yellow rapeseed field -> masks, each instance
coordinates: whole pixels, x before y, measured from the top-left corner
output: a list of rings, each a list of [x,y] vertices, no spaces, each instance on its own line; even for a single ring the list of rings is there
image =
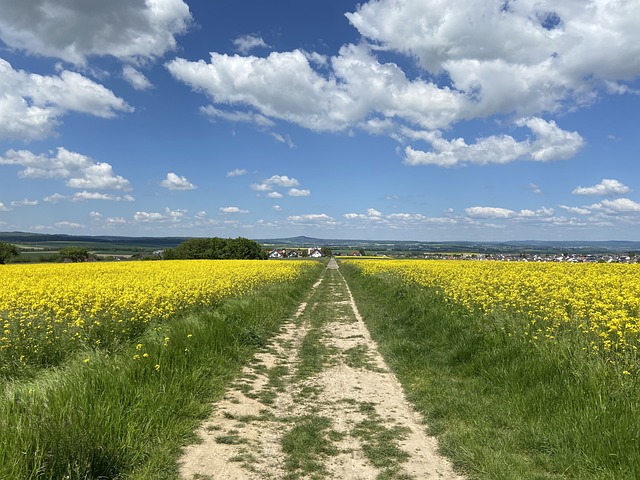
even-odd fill
[[[640,264],[578,264],[476,261],[382,260],[346,260],[355,264],[366,273],[392,272],[411,282],[440,289],[446,298],[464,305],[470,310],[486,313],[502,312],[527,318],[528,324],[524,332],[533,340],[552,339],[562,330],[577,330],[587,334],[588,346],[592,351],[606,352],[609,359],[619,355],[636,354],[640,336]]]
[[[76,345],[98,344],[132,338],[151,322],[163,321],[175,314],[193,307],[211,305],[226,297],[243,294],[263,284],[291,280],[315,263],[311,261],[277,262],[246,260],[190,260],[186,261],[14,265],[7,265],[0,267],[0,323],[3,327],[0,333],[0,361],[48,363],[49,357],[62,356]]]

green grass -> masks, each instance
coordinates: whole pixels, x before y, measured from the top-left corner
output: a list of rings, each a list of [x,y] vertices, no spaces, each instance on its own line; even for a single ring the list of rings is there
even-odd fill
[[[408,477],[400,471],[400,464],[409,458],[409,454],[399,448],[398,442],[407,436],[408,428],[397,426],[389,425],[376,413],[374,404],[369,403],[363,403],[358,406],[360,411],[366,418],[358,423],[353,430],[353,435],[361,439],[363,452],[373,466],[381,470],[378,479],[395,479],[400,480]]]
[[[299,352],[299,362],[294,377],[297,381],[308,378],[321,372],[331,360],[331,356],[336,353],[335,348],[326,345],[323,340],[327,335],[325,328],[327,323],[334,319],[335,311],[327,306],[331,303],[332,292],[330,284],[337,275],[336,270],[327,270],[325,274],[323,284],[317,288],[308,302],[308,307],[299,319],[306,320],[309,328],[301,344]]]
[[[405,284],[389,276],[364,277],[351,267],[341,266],[364,319],[387,361],[398,376],[410,400],[426,417],[432,432],[439,436],[441,448],[470,479],[565,479],[606,480],[640,478],[640,383],[605,362],[582,351],[584,344],[580,336],[569,331],[548,342],[529,343],[524,335],[517,335],[518,319],[505,316],[490,318],[470,314],[461,307],[447,303],[434,291]],[[500,326],[510,324],[511,336]]]
[[[259,347],[264,346],[286,318],[291,316],[323,267],[319,264],[318,269],[293,283],[267,287],[244,297],[231,299],[217,308],[192,313],[145,333],[139,341],[143,348],[127,345],[114,354],[97,351],[82,353],[60,367],[42,372],[33,379],[6,383],[0,395],[0,477],[13,480],[32,479],[54,480],[63,479],[177,479],[176,461],[183,445],[197,441],[193,431],[209,414],[212,401],[218,399]]]
[[[326,478],[327,472],[323,462],[326,457],[336,455],[340,453],[333,443],[340,439],[340,435],[331,429],[332,421],[326,417],[310,415],[295,419],[295,424],[284,436],[282,440],[282,448],[286,455],[285,466],[287,473],[286,479],[293,479],[302,477],[320,480]]]

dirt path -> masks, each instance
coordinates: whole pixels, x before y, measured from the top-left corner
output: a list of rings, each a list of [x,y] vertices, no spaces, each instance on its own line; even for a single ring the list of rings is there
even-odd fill
[[[180,477],[186,480],[223,479],[227,480],[244,479],[458,479],[448,462],[436,452],[436,441],[425,434],[425,426],[406,400],[398,381],[388,370],[360,316],[348,286],[333,259],[321,280],[317,282],[307,302],[302,304],[293,318],[287,322],[269,347],[257,355],[242,377],[216,406],[212,415],[198,431],[203,443],[187,447],[180,462]]]

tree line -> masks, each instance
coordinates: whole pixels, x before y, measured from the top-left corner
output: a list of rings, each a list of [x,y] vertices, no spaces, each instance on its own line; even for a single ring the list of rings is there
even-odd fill
[[[267,255],[257,242],[242,237],[225,239],[217,237],[211,238],[195,238],[184,241],[174,248],[164,250],[162,257],[169,260],[174,259],[267,259]],[[93,256],[87,248],[81,247],[65,247],[60,250],[58,254],[60,260],[65,260],[73,262],[81,262],[89,260]],[[0,264],[4,264],[13,258],[19,256],[19,250],[15,245],[0,241]]]
[[[267,255],[257,242],[242,237],[225,239],[217,237],[211,238],[194,238],[184,241],[176,247],[164,250],[163,259],[266,259]]]

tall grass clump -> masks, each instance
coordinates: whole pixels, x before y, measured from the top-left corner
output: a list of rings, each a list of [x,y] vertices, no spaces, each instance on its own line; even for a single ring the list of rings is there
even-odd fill
[[[292,314],[319,274],[323,266],[319,263],[317,268],[307,270],[296,280],[263,287],[240,297],[225,300],[218,307],[197,309],[150,328],[136,342],[115,352],[89,350],[79,353],[62,366],[41,372],[34,379],[9,381],[0,392],[0,479],[20,480],[25,479],[177,479],[176,461],[183,445],[195,441],[194,430],[209,413],[212,401],[220,397],[228,383],[277,330],[283,321]]]
[[[391,274],[365,275],[354,266],[341,265],[363,317],[382,352],[402,383],[410,400],[425,417],[431,432],[439,437],[441,448],[470,479],[640,479],[640,386],[637,378],[603,356],[592,353],[587,338],[577,329],[565,328],[546,341],[532,341],[527,335],[529,321],[507,311],[488,315],[473,313],[461,305],[446,300],[436,288],[426,288],[402,280]]]

